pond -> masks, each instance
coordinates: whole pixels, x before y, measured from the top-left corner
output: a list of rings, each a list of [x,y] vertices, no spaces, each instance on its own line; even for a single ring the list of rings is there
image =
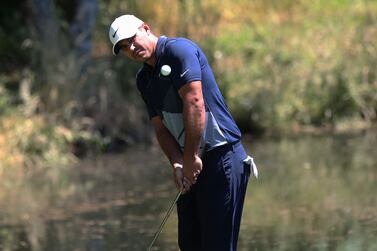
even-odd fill
[[[260,172],[260,178],[250,180],[246,197],[238,250],[243,251],[282,251],[323,250],[346,251],[377,251],[377,135],[374,131],[361,134],[306,136],[250,141],[244,140],[245,146],[255,158]],[[165,158],[157,147],[137,146],[124,153],[94,157],[81,161],[77,166],[64,169],[64,173],[55,174],[47,177],[60,185],[52,185],[37,175],[27,184],[23,184],[24,191],[6,197],[7,210],[0,210],[0,250],[35,251],[89,251],[146,250],[176,193],[172,180],[172,175]],[[176,251],[177,226],[176,214],[174,210],[157,241],[153,250]]]

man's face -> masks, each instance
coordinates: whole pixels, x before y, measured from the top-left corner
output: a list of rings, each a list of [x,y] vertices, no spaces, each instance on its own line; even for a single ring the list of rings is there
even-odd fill
[[[134,60],[141,62],[146,63],[151,60],[154,55],[154,49],[155,47],[153,42],[150,38],[149,34],[151,34],[149,29],[146,25],[142,25],[139,29],[136,34],[132,37],[127,39],[122,40],[119,42],[120,50],[128,57]]]

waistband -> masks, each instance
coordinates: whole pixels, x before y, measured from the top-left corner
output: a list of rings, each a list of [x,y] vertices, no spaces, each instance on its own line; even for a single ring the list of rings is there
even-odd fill
[[[253,158],[247,154],[245,150],[243,148],[241,141],[236,141],[223,145],[219,146],[205,153],[202,157],[203,158],[209,157],[209,158],[214,155],[219,155],[224,154],[229,151],[237,152],[236,151],[240,148],[238,147],[242,147],[243,151],[245,151],[246,156],[244,160],[243,158],[243,163],[247,164],[251,167],[252,173],[256,179],[257,177],[258,179],[258,170]]]
[[[241,141],[235,141],[222,145],[218,146],[210,150],[203,153],[202,158],[204,158],[209,155],[218,154],[222,152],[226,152],[230,150],[233,150],[234,152],[234,149],[241,145]]]

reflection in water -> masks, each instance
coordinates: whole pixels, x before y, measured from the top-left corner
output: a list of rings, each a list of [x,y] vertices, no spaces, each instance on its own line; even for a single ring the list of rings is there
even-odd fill
[[[377,134],[370,133],[361,135],[319,136],[321,137],[305,136],[292,139],[266,140],[247,145],[250,153],[254,156],[260,169],[260,180],[251,179],[246,199],[239,243],[239,251],[262,250],[333,250],[337,251],[350,250],[377,250],[377,184],[376,179],[377,157]],[[175,194],[170,171],[161,152],[154,149],[133,149],[122,155],[111,155],[86,160],[77,167],[66,170],[67,187],[79,187],[69,196],[60,196],[57,202],[50,198],[62,192],[45,189],[40,185],[31,185],[29,196],[39,203],[43,201],[54,202],[45,206],[28,208],[29,204],[11,204],[24,210],[14,209],[12,214],[0,212],[0,250],[35,251],[39,250],[58,251],[91,251],[146,250],[166,211]],[[156,244],[155,250],[174,251],[178,250],[176,242],[176,216],[173,212]],[[19,199],[20,203],[29,200]]]

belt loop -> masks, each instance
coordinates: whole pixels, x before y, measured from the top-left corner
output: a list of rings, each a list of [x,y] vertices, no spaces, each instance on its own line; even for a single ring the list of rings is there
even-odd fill
[[[231,149],[234,154],[235,152],[235,144],[233,142],[231,145]]]
[[[237,152],[236,151],[236,148],[240,142],[241,141],[237,141],[232,143],[231,144],[231,148],[233,153]]]

